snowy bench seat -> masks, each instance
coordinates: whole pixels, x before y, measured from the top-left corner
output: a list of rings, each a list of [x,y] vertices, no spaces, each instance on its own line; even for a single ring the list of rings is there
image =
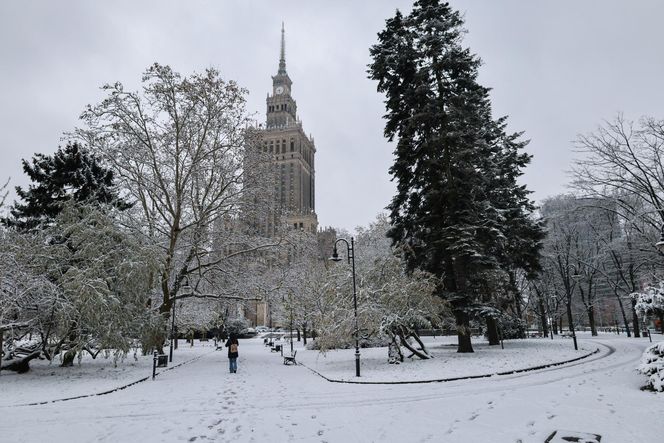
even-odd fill
[[[285,365],[294,364],[292,365],[297,365],[296,358],[297,351],[294,351],[292,355],[290,356],[283,355],[284,360],[283,364]]]

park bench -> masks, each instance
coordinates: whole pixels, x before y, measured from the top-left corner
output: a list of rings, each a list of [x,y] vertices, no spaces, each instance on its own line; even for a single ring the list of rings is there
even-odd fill
[[[274,344],[271,348],[271,352],[281,352],[282,350],[282,345],[280,344]]]
[[[297,365],[296,358],[297,351],[294,351],[292,355],[290,356],[283,355],[284,361],[284,365],[288,365],[290,364]]]

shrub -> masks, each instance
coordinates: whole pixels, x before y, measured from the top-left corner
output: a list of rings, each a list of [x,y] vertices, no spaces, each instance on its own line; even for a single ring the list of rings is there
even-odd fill
[[[641,363],[636,370],[647,376],[648,380],[646,385],[644,388],[659,392],[664,391],[664,342],[660,342],[646,349],[641,359]]]

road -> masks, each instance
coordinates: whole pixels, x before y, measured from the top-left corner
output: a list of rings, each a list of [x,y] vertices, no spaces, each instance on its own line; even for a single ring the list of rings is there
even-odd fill
[[[661,421],[664,405],[663,396],[639,390],[645,378],[633,371],[648,341],[607,336],[599,339],[583,338],[594,342],[602,351],[593,357],[569,365],[515,375],[442,383],[403,385],[356,385],[328,383],[302,366],[284,366],[278,355],[269,353],[258,341],[242,343],[238,374],[229,374],[225,352],[212,352],[192,363],[162,374],[158,378],[109,395],[36,406],[0,408],[0,433],[3,441],[54,442],[102,441],[113,442],[191,441],[304,442],[439,442],[542,442],[555,430],[580,431],[602,435],[602,442],[631,442],[646,443],[659,441],[664,427]]]

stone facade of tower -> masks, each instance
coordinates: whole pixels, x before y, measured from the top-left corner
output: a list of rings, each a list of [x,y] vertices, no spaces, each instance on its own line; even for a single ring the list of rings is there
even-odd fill
[[[315,156],[316,150],[313,138],[305,134],[302,123],[297,116],[297,104],[292,95],[292,82],[286,70],[284,30],[282,26],[281,51],[278,72],[272,79],[272,93],[266,96],[266,124],[257,131],[260,138],[259,149],[273,156],[275,170],[275,201],[273,206],[278,213],[285,215],[289,227],[316,233],[318,224],[315,208]],[[270,234],[274,229],[267,225],[262,231]],[[271,223],[273,217],[267,217]]]

